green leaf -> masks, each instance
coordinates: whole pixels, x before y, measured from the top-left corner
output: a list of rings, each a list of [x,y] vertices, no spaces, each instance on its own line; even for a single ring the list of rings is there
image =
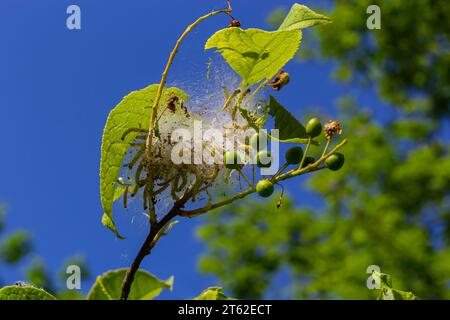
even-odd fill
[[[149,300],[158,296],[162,291],[165,288],[172,290],[174,277],[172,275],[166,282],[159,279],[147,272],[142,270],[137,270],[135,277],[128,299],[131,300]],[[119,269],[117,270],[109,271],[98,277],[87,297],[88,300],[120,300],[121,287],[123,280],[128,269]]]
[[[418,300],[418,297],[411,292],[407,292],[394,289],[393,290],[394,295],[395,299],[396,300]]]
[[[7,286],[0,289],[0,300],[57,300],[54,296],[43,290],[32,286],[18,286],[14,285],[12,286]]]
[[[124,193],[126,188],[127,187],[125,187],[121,185],[117,185],[116,189],[115,190],[113,198],[113,202],[114,202],[120,199]]]
[[[193,298],[193,300],[236,300],[235,298],[231,298],[226,296],[225,295],[222,288],[220,287],[210,287],[205,290],[197,297]]]
[[[420,299],[411,292],[407,292],[394,289],[388,289],[384,288],[386,289],[381,289],[381,294],[379,298],[379,300],[417,300]]]
[[[326,24],[331,23],[331,19],[325,15],[319,14],[310,9],[306,6],[295,3],[292,7],[290,11],[281,25],[278,30],[295,30],[302,29],[315,26],[321,24]]]
[[[413,294],[412,292],[408,292],[399,290],[393,288],[391,276],[388,274],[375,272],[374,276],[379,276],[380,280],[380,293],[379,300],[418,300],[418,297]]]
[[[0,257],[6,262],[10,264],[14,264],[18,262],[32,251],[31,237],[29,233],[24,230],[16,231],[16,232],[4,239],[0,246]]]
[[[238,28],[228,28],[217,32],[206,42],[205,49],[217,48],[217,51],[221,53],[230,66],[243,78],[243,85],[247,87],[259,82],[264,79],[268,80],[272,78],[287,62],[293,58],[299,47],[302,36],[300,30],[293,30],[269,32],[257,29],[249,29],[245,30]]]
[[[83,300],[86,298],[78,291],[72,290],[68,290],[57,294],[57,299],[60,300]]]
[[[27,280],[34,286],[48,289],[52,287],[51,284],[51,279],[48,271],[42,260],[39,258],[35,258],[35,259],[29,267],[25,270]]]
[[[122,100],[110,113],[104,129],[101,152],[100,175],[100,193],[102,205],[104,212],[102,219],[102,223],[116,234],[117,237],[124,239],[118,232],[115,225],[112,212],[114,199],[116,194],[117,180],[130,142],[135,139],[137,133],[128,134],[123,141],[122,136],[128,129],[135,128],[148,130],[151,110],[159,85],[155,84],[138,91],[133,91]],[[188,97],[184,92],[176,88],[165,88],[162,96],[160,105],[164,106],[171,97],[171,93],[183,100],[187,101]]]
[[[391,275],[388,274],[375,272],[375,276],[378,276],[380,279],[380,285],[382,288],[391,289],[392,289],[392,279]]]
[[[305,144],[309,141],[306,136],[306,131],[303,125],[285,108],[271,95],[269,103],[269,114],[274,118],[275,122],[275,128],[279,130],[279,137],[268,136],[273,140],[283,142]],[[313,144],[318,144],[316,141],[312,141]]]

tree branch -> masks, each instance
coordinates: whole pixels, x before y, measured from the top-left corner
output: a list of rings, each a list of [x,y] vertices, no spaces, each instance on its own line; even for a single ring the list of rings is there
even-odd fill
[[[163,231],[166,226],[173,218],[177,216],[179,210],[178,206],[175,205],[155,226],[151,228],[149,233],[141,247],[132,264],[128,270],[122,283],[120,300],[127,300],[131,289],[131,286],[134,280],[135,275],[139,268],[144,258],[150,254],[153,248],[159,239]]]
[[[328,153],[317,160],[316,162],[305,167],[289,171],[273,179],[274,184],[278,182],[286,180],[294,177],[300,175],[324,169],[325,167],[319,165],[329,157],[336,152],[345,145],[349,140],[345,139],[338,144]],[[209,204],[201,208],[196,209],[192,210],[184,210],[180,209],[178,215],[182,217],[187,217],[191,218],[205,213],[214,209],[219,208],[232,203],[249,195],[257,191],[252,187],[247,190],[239,193],[230,198],[214,204]]]

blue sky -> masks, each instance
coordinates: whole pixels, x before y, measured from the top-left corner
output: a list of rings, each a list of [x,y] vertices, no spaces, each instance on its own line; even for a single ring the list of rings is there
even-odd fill
[[[23,0],[1,0],[0,5],[0,38],[3,46],[0,52],[0,121],[2,182],[0,186],[0,200],[9,203],[8,230],[23,228],[31,232],[35,241],[35,249],[51,270],[57,271],[66,257],[79,253],[86,254],[93,275],[100,274],[107,270],[128,266],[146,234],[146,226],[133,218],[132,214],[123,212],[117,213],[119,226],[128,239],[124,241],[117,240],[100,222],[102,211],[100,204],[98,173],[102,130],[109,112],[128,92],[158,82],[168,55],[175,41],[186,25],[202,14],[214,9],[222,8],[225,1],[205,0],[185,1],[135,0],[131,1],[117,0],[74,1],[52,0],[27,1]],[[189,298],[210,285],[218,285],[215,279],[197,273],[196,262],[204,247],[195,237],[194,232],[202,219],[186,220],[175,226],[170,236],[163,239],[142,266],[160,278],[175,276],[174,293],[162,295],[166,298]],[[333,66],[327,63],[308,62],[304,63],[290,63],[288,68],[293,76],[291,84],[277,96],[299,117],[309,106],[320,106],[325,113],[333,114],[332,107],[336,98],[352,89],[336,85],[328,76]],[[228,25],[229,19],[221,15],[203,24],[189,36],[169,77],[169,81],[188,85],[191,71],[204,65],[210,55],[203,52],[204,42],[214,31]],[[289,7],[294,1],[240,0],[234,2],[234,15],[242,21],[244,27],[267,27],[264,21],[271,9],[280,6]],[[66,7],[71,4],[80,5],[82,17],[82,30],[69,31],[66,27]],[[22,265],[18,268],[0,267],[0,275],[6,283],[22,279]],[[366,92],[360,96],[363,102],[373,100],[374,92]],[[323,1],[302,1],[314,9]],[[292,194],[300,182],[296,181],[289,185]],[[308,46],[307,31],[301,45]],[[313,205],[319,202],[311,196]],[[83,289],[87,292],[89,282]]]

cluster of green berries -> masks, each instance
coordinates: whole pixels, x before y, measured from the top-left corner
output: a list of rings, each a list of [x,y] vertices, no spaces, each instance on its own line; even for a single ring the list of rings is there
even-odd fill
[[[270,152],[266,150],[261,150],[266,146],[260,146],[260,142],[266,141],[267,145],[267,136],[260,136],[265,133],[259,133],[261,134],[256,133],[250,138],[249,143],[252,148],[258,151],[256,155],[256,163],[259,168],[267,168],[271,166],[271,162],[272,156]],[[287,150],[285,154],[286,165],[298,165],[301,163],[304,156],[304,150],[299,146],[294,146]],[[318,137],[323,131],[322,125],[318,118],[313,118],[308,121],[305,128],[307,137],[312,138]],[[343,154],[339,153],[335,153],[326,159],[325,164],[328,169],[333,171],[337,171],[344,165],[345,159]],[[262,179],[257,183],[256,188],[257,193],[262,197],[270,197],[274,191],[274,186],[272,181],[268,179]],[[224,159],[226,168],[231,169],[240,170],[239,159],[238,153],[234,151],[225,152]],[[303,161],[302,168],[306,167],[311,164],[315,163],[316,161],[313,157],[307,156]]]
[[[335,153],[327,158],[325,163],[327,168],[333,171],[336,171],[342,168],[343,164],[344,166],[345,159],[344,155],[340,153]],[[308,121],[306,128],[306,133],[309,138],[314,138],[320,135],[322,131],[322,126],[320,122],[317,118],[313,118]],[[327,139],[331,139],[334,134],[341,134],[342,130],[340,129],[340,125],[338,121],[329,121],[325,127],[325,135]],[[306,157],[305,162],[309,162]]]

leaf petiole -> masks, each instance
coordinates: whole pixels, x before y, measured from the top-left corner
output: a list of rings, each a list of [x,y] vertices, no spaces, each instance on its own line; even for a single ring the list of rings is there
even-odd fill
[[[301,161],[298,168],[296,169],[298,170],[302,168],[306,158],[311,144],[312,138],[310,137],[309,136],[306,148]]]

